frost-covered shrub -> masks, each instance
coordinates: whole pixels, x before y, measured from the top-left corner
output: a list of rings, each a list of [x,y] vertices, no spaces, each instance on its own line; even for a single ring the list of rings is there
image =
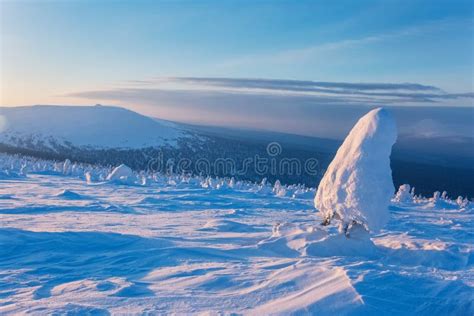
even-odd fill
[[[273,189],[272,186],[267,183],[267,179],[265,178],[263,178],[260,184],[256,188],[256,192],[259,194],[265,195],[269,195],[273,193]]]
[[[279,180],[277,180],[274,185],[273,188],[273,192],[276,196],[283,197],[287,195],[287,188],[284,186],[282,186]]]
[[[405,203],[409,203],[413,202],[414,198],[414,190],[412,190],[409,184],[404,184],[400,186],[399,189],[396,194],[394,199],[396,202]]]
[[[136,184],[137,180],[137,177],[131,168],[130,168],[124,164],[121,164],[121,165],[117,167],[107,176],[106,180],[122,184]]]
[[[441,194],[439,191],[435,191],[433,194],[433,196],[430,200],[431,202],[435,202],[435,203],[439,201]]]
[[[462,209],[467,208],[470,204],[469,200],[466,198],[461,197],[463,196],[458,196],[458,198],[456,200],[456,204]]]
[[[66,175],[69,175],[70,174],[71,162],[69,159],[66,159],[63,164],[62,169],[62,173]]]

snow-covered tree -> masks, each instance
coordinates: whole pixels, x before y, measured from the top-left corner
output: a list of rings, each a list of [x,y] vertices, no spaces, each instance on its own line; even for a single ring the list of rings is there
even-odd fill
[[[388,207],[395,190],[393,185],[390,164],[391,149],[397,138],[397,130],[395,121],[390,112],[382,108],[378,108],[371,111],[359,120],[350,132],[337,152],[335,157],[329,166],[319,186],[314,200],[315,206],[323,217],[323,224],[328,224],[334,219],[340,220],[340,231],[348,234],[352,226],[361,225],[368,231],[377,231],[385,225],[389,218]]]
[[[395,196],[395,201],[403,203],[408,203],[413,202],[414,198],[414,190],[411,190],[411,188],[409,184],[404,184],[400,186]]]
[[[137,178],[135,174],[132,169],[124,164],[121,164],[121,165],[117,167],[107,176],[107,180],[109,181],[121,183],[126,184],[132,184],[136,182]]]

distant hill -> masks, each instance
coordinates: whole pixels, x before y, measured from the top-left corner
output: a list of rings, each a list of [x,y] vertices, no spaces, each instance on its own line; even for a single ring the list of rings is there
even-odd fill
[[[38,105],[21,107],[0,108],[0,115],[2,119],[3,130],[0,134],[0,142],[12,146],[31,149],[48,150],[56,150],[58,146],[69,147],[104,148],[135,148],[153,147],[165,145],[176,145],[178,139],[187,136],[177,125],[167,122],[161,122],[123,108],[107,106],[58,106]]]

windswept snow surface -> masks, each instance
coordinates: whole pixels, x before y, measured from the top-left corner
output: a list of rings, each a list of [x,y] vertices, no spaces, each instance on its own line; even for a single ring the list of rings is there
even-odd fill
[[[56,106],[38,105],[24,107],[0,108],[0,143],[26,148],[37,147],[54,147],[55,145],[96,148],[135,148],[152,147],[166,145],[174,145],[179,138],[185,137],[185,133],[176,124],[155,120],[123,108],[108,106]]]
[[[64,163],[34,162],[0,155],[0,169],[4,174],[0,181],[0,314],[175,314],[332,315],[346,314],[353,315],[474,315],[473,296],[474,292],[473,245],[474,210],[466,200],[461,204],[441,196],[431,199],[416,197],[399,202],[394,199],[390,207],[390,219],[384,230],[370,238],[368,234],[355,230],[349,239],[338,233],[336,226],[320,227],[311,201],[315,191],[300,187],[270,186],[207,178],[134,174],[138,178],[146,178],[142,185],[108,181],[107,176],[112,170],[68,163],[68,173],[64,174]]]
[[[391,149],[397,138],[397,130],[395,121],[390,112],[382,108],[378,108],[371,111],[361,118],[352,129],[337,152],[319,185],[314,202],[325,221],[335,218],[341,222],[343,227],[347,227],[353,222],[363,225],[370,231],[378,231],[388,222],[388,206],[394,191],[390,161]]]

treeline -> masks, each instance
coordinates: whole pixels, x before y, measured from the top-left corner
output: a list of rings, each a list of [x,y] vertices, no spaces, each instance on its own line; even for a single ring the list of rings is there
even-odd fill
[[[127,149],[111,149],[81,148],[75,147],[70,144],[57,144],[41,147],[25,144],[32,147],[16,147],[0,144],[0,152],[26,155],[51,160],[62,160],[69,159],[74,162],[81,162],[106,166],[116,166],[123,163],[135,170],[148,170],[165,173],[188,173],[196,175],[227,177],[233,177],[237,180],[244,180],[259,182],[264,178],[273,184],[277,179],[283,184],[304,184],[309,187],[316,187],[321,179],[334,154],[321,153],[292,147],[288,144],[270,143],[259,141],[228,139],[224,137],[203,136],[178,140],[177,146],[163,146],[159,148]],[[423,195],[428,195],[437,190],[446,190],[451,197],[455,198],[459,195],[474,198],[474,187],[471,182],[474,177],[474,169],[439,166],[392,159],[392,169],[395,188],[406,183],[416,187],[416,192]],[[309,161],[311,166],[306,165]]]

